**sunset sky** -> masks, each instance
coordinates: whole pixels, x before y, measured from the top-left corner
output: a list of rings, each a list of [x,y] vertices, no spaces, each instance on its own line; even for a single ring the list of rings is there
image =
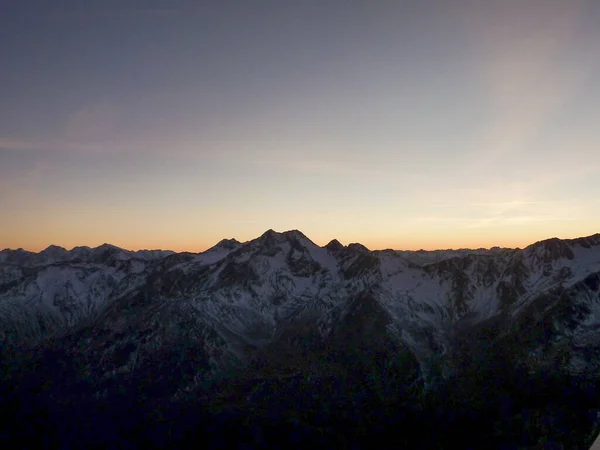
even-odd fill
[[[0,246],[39,251],[51,244],[67,247],[108,243],[130,249],[149,248],[202,251],[224,238],[251,240],[270,228],[280,231],[299,229],[320,246],[337,237],[342,243],[360,242],[370,248],[420,249],[505,246],[521,246],[550,237],[579,237],[600,231],[600,1],[568,0],[250,1],[7,1],[0,2]]]

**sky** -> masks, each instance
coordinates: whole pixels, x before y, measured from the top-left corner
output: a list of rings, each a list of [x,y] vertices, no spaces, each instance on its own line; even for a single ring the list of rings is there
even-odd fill
[[[252,239],[269,230],[299,229],[320,246],[335,238],[343,243],[360,242],[372,249],[409,249],[519,247],[550,237],[578,237],[600,232],[600,3],[593,0],[558,0],[234,1],[4,1],[0,2],[0,246],[38,251],[52,244],[70,248],[79,245],[95,246],[107,242],[127,249],[156,248],[202,252],[223,238]]]

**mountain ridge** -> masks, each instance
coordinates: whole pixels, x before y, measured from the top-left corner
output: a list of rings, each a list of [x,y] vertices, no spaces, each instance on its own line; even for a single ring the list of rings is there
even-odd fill
[[[51,244],[47,247],[37,252],[28,250],[21,247],[15,249],[8,247],[0,249],[0,253],[5,252],[15,252],[19,251],[34,254],[38,254],[50,249],[63,250],[70,252],[76,249],[95,249],[106,246],[113,247],[125,251],[134,253],[148,251],[178,253],[203,253],[211,248],[198,252],[192,252],[188,250],[183,250],[178,252],[169,249],[147,248],[141,248],[137,250],[128,249],[106,242],[95,247],[85,246],[74,246],[69,250],[65,247],[59,245]],[[453,248],[441,248],[428,250],[420,249],[415,250],[395,249],[390,247],[378,250],[379,251],[391,250],[401,252],[426,253],[447,251],[445,252],[480,251],[492,251],[498,249],[519,249],[519,247],[505,247],[493,246],[489,248],[480,247],[476,248],[467,247]],[[267,236],[275,236],[279,235],[284,236],[298,236],[307,239],[309,238],[298,229],[292,229],[278,232],[273,229],[269,229],[255,239]],[[586,237],[568,238],[559,238],[555,237],[545,238],[529,245],[531,245],[548,240],[552,240],[556,239],[568,241],[589,240],[595,242],[600,239],[600,232]],[[215,245],[218,245],[223,242],[243,243],[253,241],[240,241],[235,238],[224,238]],[[339,239],[333,238],[325,246],[334,243],[339,243]],[[363,245],[358,242],[353,242],[347,245],[357,244]]]
[[[150,279],[161,279],[160,295],[197,295],[207,288],[213,299],[223,292],[237,297],[236,305],[245,297],[250,303],[247,311],[254,311],[267,298],[288,298],[290,304],[298,304],[297,298],[315,298],[340,289],[344,292],[376,286],[391,298],[386,304],[401,322],[415,313],[406,309],[407,299],[419,298],[419,307],[447,312],[429,317],[441,328],[446,314],[458,319],[466,314],[483,319],[510,309],[520,302],[515,297],[532,297],[560,283],[573,284],[581,280],[584,273],[600,269],[600,259],[595,251],[600,245],[600,235],[564,240],[553,238],[536,242],[522,249],[476,250],[459,253],[444,251],[426,262],[422,262],[422,252],[414,259],[404,251],[386,250],[370,250],[358,243],[343,245],[335,239],[321,248],[296,229],[280,233],[269,229],[259,237],[243,243],[233,239],[224,239],[206,251],[199,253],[180,253],[157,251],[132,252],[107,244],[94,248],[77,247],[65,253],[58,247],[50,247],[41,252],[24,257],[22,252],[0,251],[0,302],[10,303],[20,296],[20,306],[38,304],[44,313],[58,309],[64,315],[68,311],[81,317],[99,311],[114,300],[115,295],[148,285]],[[271,311],[269,322],[273,321],[273,311],[283,312],[267,302],[258,309]],[[88,297],[84,314],[76,296],[82,293]],[[57,280],[65,275],[65,284],[58,288]],[[68,271],[81,274],[69,280]],[[63,318],[63,322],[72,324],[74,320]],[[80,284],[78,290],[70,291],[75,284]],[[20,282],[28,285],[15,289]],[[27,292],[38,289],[36,295]]]
[[[471,402],[480,412],[488,408],[483,396],[501,401],[494,386],[508,383],[511,398],[528,395],[522,386],[537,380],[530,390],[540,397],[555,379],[565,380],[574,392],[595,407],[600,356],[600,235],[564,240],[554,238],[536,242],[522,249],[497,249],[426,254],[387,250],[371,250],[356,242],[344,246],[336,239],[320,247],[296,229],[281,233],[270,230],[247,243],[225,238],[203,253],[132,252],[108,245],[66,253],[54,247],[34,255],[0,252],[0,343],[5,353],[31,355],[34,360],[45,358],[73,361],[90,397],[99,399],[116,397],[125,387],[152,401],[188,401],[199,397],[210,403],[217,398],[263,398],[261,407],[274,410],[293,400],[286,394],[277,399],[266,387],[300,383],[318,393],[318,404],[334,399],[338,407],[370,408],[370,402],[410,401],[413,406],[443,391],[451,410],[465,410]],[[70,391],[74,374],[51,380],[67,399],[80,398]]]

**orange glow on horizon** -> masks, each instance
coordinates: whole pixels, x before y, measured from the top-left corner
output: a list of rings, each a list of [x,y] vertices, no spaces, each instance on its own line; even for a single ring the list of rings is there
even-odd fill
[[[538,241],[556,237],[563,239],[570,239],[588,236],[600,231],[600,230],[590,232],[570,235],[537,235],[533,233],[529,236],[495,239],[486,237],[466,239],[446,239],[442,236],[430,240],[421,239],[412,241],[405,238],[373,238],[369,236],[362,236],[364,238],[350,239],[333,236],[329,238],[315,238],[306,233],[303,233],[318,246],[324,246],[333,239],[337,239],[344,245],[359,243],[372,250],[384,250],[388,249],[413,251],[422,250],[426,251],[441,250],[473,249],[498,247],[505,248],[524,248]],[[222,239],[233,238],[241,242],[246,242],[259,237],[261,233],[253,237],[243,238],[225,235],[220,238],[209,241],[200,241],[192,239],[188,242],[173,240],[169,242],[158,239],[154,240],[137,240],[133,241],[119,240],[83,240],[61,239],[50,241],[40,236],[39,239],[18,239],[15,235],[13,239],[1,242],[0,249],[10,248],[14,250],[20,248],[28,251],[39,252],[51,245],[57,245],[69,250],[75,247],[82,246],[93,248],[106,243],[128,250],[169,250],[180,253],[181,252],[200,253],[207,250],[215,245]],[[276,230],[280,232],[287,230]]]

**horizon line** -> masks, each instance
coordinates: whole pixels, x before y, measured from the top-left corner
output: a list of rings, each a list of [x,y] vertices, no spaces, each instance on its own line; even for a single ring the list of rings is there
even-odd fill
[[[201,251],[181,250],[175,250],[167,248],[127,248],[105,242],[96,246],[82,245],[76,245],[70,248],[55,244],[50,244],[43,248],[37,251],[33,250],[29,250],[24,247],[19,247],[15,248],[7,247],[0,249],[0,252],[11,251],[24,251],[37,254],[52,247],[57,247],[65,250],[69,252],[77,248],[87,248],[91,250],[104,246],[109,246],[117,248],[124,251],[134,252],[147,251],[158,251],[178,253],[184,253],[201,254],[213,248],[221,242],[225,240],[234,240],[243,245],[258,239],[271,230],[279,235],[295,231],[299,232],[305,237],[316,245],[322,248],[327,246],[329,242],[337,241],[341,243],[338,238],[332,238],[325,245],[320,245],[315,242],[298,229],[291,229],[279,232],[269,229],[253,239],[245,240],[239,240],[233,237],[224,238],[212,245]],[[540,239],[532,242],[524,247],[512,246],[493,245],[488,247],[479,246],[467,247],[459,247],[435,248],[431,249],[423,248],[395,248],[391,247],[379,248],[370,248],[366,246],[358,241],[348,242],[344,247],[354,244],[359,244],[365,246],[370,251],[383,251],[390,250],[400,252],[416,252],[423,251],[427,252],[440,251],[482,250],[489,250],[497,248],[518,250],[527,247],[536,243],[554,239],[565,240],[573,240],[590,238],[600,233],[573,237],[563,237],[553,236]]]

